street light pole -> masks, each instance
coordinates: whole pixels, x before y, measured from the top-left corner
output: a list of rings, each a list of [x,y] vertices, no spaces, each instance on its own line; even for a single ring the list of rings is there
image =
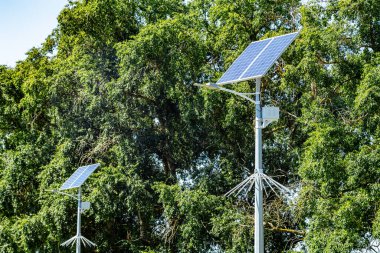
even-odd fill
[[[262,185],[260,177],[255,177],[255,238],[254,243],[255,253],[264,253],[264,237],[263,214],[263,192]],[[259,77],[256,81],[255,112],[256,110],[255,123],[255,173],[263,173],[262,158],[262,123],[263,125],[261,102],[260,98],[261,92],[261,80]]]
[[[69,196],[77,200],[78,205],[77,214],[77,232],[75,236],[66,241],[61,244],[61,246],[71,246],[76,244],[76,253],[81,253],[81,243],[83,243],[85,247],[88,246],[96,246],[96,244],[92,242],[83,236],[81,234],[81,213],[85,210],[90,209],[90,202],[82,202],[81,196],[82,198],[81,188],[82,184],[87,180],[87,178],[101,165],[97,163],[98,164],[93,164],[80,167],[63,183],[59,190],[52,190],[54,192]],[[78,188],[77,198],[73,195],[62,192],[60,190],[66,190],[73,189]]]
[[[276,188],[283,192],[290,192],[287,188],[274,180],[268,176],[264,174],[262,162],[262,151],[263,147],[262,140],[262,129],[266,127],[271,121],[277,120],[278,116],[273,116],[267,115],[269,109],[276,109],[273,107],[264,107],[264,112],[261,103],[261,78],[256,78],[256,89],[254,93],[243,93],[233,90],[225,88],[214,83],[200,84],[193,84],[196,86],[215,90],[224,91],[241,97],[255,104],[255,172],[250,176],[225,194],[225,196],[229,196],[235,193],[239,194],[243,188],[247,187],[250,190],[253,184],[255,185],[255,226],[254,249],[254,253],[264,253],[264,236],[263,213],[263,188],[265,183],[273,190]],[[255,99],[251,98],[251,96],[255,95]],[[277,114],[278,114],[278,107],[277,109]]]
[[[78,202],[77,219],[77,234],[76,253],[80,253],[81,251],[81,213],[82,209],[81,204],[81,187],[79,187],[78,190]]]
[[[269,69],[274,65],[276,61],[295,39],[299,34],[299,32],[295,32],[284,35],[277,36],[259,41],[252,42],[247,47],[220,78],[216,83],[200,84],[194,84],[197,86],[224,91],[237,95],[255,104],[255,172],[224,195],[229,196],[235,193],[237,195],[245,188],[247,188],[246,194],[255,184],[255,230],[254,253],[264,253],[264,236],[263,213],[263,183],[267,184],[273,191],[276,187],[279,191],[290,192],[287,188],[268,176],[264,174],[262,162],[262,129],[274,121],[279,119],[279,107],[261,107],[261,102],[260,98],[261,92],[261,77],[265,76]],[[256,93],[242,93],[229,89],[221,87],[221,85],[228,84],[234,84],[249,80],[256,80]],[[255,100],[249,96],[255,95]]]

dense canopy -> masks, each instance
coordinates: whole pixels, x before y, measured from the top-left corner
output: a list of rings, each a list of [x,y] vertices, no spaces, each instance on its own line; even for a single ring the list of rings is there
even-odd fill
[[[254,108],[252,104],[230,94],[200,89],[192,84],[216,81],[250,42],[273,36],[301,30],[300,35],[262,81],[263,104],[280,107],[281,119],[263,130],[265,172],[293,190],[292,198],[284,199],[269,191],[265,197],[265,252],[352,252],[373,247],[380,239],[380,2],[375,0],[341,0],[319,1],[276,0],[144,0],[70,0],[58,17],[59,24],[40,47],[29,49],[26,60],[18,62],[14,68],[0,65],[0,253],[31,252],[72,252],[59,245],[75,234],[76,204],[71,198],[48,192],[57,188],[80,166],[92,163],[102,164],[83,186],[83,200],[92,202],[91,209],[83,213],[82,233],[99,246],[83,252],[253,252],[254,218],[252,194],[226,198],[225,193],[254,171]],[[248,81],[232,87],[239,91],[254,92],[254,82]]]

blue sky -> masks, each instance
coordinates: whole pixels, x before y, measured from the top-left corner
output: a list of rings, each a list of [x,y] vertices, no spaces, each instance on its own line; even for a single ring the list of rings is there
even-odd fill
[[[57,16],[69,0],[0,0],[0,65],[14,66],[16,61],[26,59],[25,53],[33,47],[39,47],[45,39],[57,25]]]

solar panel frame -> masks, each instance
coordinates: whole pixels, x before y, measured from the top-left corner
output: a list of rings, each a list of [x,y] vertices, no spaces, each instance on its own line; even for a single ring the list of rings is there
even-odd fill
[[[267,72],[289,46],[297,37],[300,33],[298,32],[277,36],[260,41],[252,42],[226,71],[222,76],[216,83],[217,85],[221,85],[240,82],[258,78],[264,76]],[[244,71],[240,74],[239,78],[226,78],[232,73],[234,73],[236,66],[235,62],[236,62],[243,57],[249,57],[252,59],[250,63]],[[267,41],[269,42],[266,45],[260,52],[253,55],[253,57],[249,55],[247,49],[253,44],[257,43]],[[251,70],[256,71],[258,67],[260,71],[258,73],[252,74]],[[281,44],[281,40],[285,40],[285,44]],[[267,59],[269,55],[271,58],[270,60],[265,62]],[[274,53],[270,50],[275,50],[274,49],[278,50]],[[235,75],[231,77],[237,77]],[[280,41],[280,44],[277,43]]]
[[[81,187],[80,186],[87,180],[87,178],[101,165],[97,163],[98,164],[93,164],[80,167],[64,182],[60,188],[60,190],[64,190]]]

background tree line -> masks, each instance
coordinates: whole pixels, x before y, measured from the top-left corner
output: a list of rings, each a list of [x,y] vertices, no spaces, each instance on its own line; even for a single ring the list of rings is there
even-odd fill
[[[75,233],[76,203],[67,197],[59,196],[45,190],[58,188],[78,166],[99,161],[102,166],[88,181],[83,189],[85,200],[93,202],[91,209],[84,214],[82,230],[85,236],[99,245],[84,252],[253,252],[254,214],[251,195],[235,198],[226,198],[222,195],[254,171],[254,108],[248,102],[227,94],[199,89],[192,84],[216,81],[251,41],[302,29],[301,34],[263,81],[263,103],[281,107],[280,121],[263,130],[265,172],[294,190],[293,200],[288,202],[269,192],[265,199],[266,252],[293,252],[296,246],[311,252],[346,252],[369,247],[380,237],[380,23],[380,0],[331,0],[326,2],[286,0],[144,0],[84,0],[69,1],[58,17],[59,24],[40,47],[31,49],[26,60],[18,62],[14,68],[0,66],[0,252],[71,252],[59,245]],[[254,82],[245,82],[233,87],[240,91],[253,92]]]

